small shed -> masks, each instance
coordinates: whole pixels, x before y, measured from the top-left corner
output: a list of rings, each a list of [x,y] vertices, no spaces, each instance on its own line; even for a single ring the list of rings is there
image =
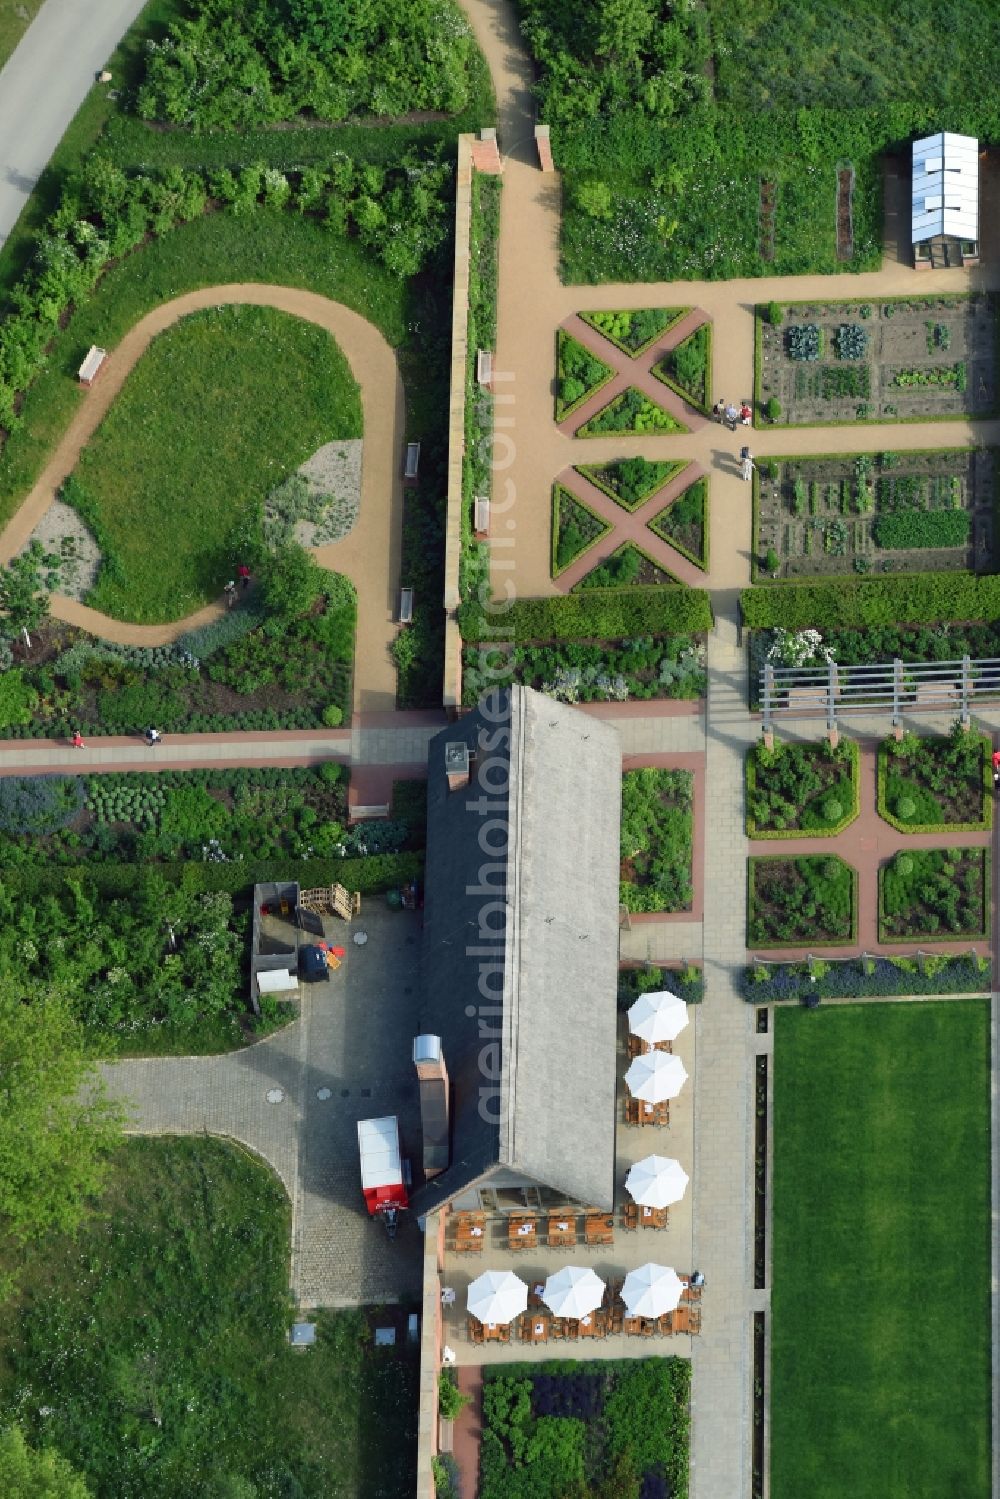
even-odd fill
[[[977,263],[979,256],[979,150],[977,138],[947,132],[942,132],[914,142],[912,148],[911,232],[915,266],[919,268]]]
[[[107,350],[92,345],[78,371],[78,381],[81,386],[88,388],[92,386],[105,366],[108,356]]]

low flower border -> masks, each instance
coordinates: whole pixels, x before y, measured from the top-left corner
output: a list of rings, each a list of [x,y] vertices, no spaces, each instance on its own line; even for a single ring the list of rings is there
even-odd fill
[[[637,359],[695,309],[689,306],[679,308],[609,309],[598,309],[586,312],[582,311],[577,314],[583,322],[601,337],[605,339],[629,358]],[[641,311],[662,311],[672,314],[666,325],[634,351],[599,327],[593,321],[595,316],[619,315],[627,313],[633,315]]]
[[[993,786],[990,757],[991,741],[988,735],[978,734],[983,750],[983,814],[981,819],[970,822],[950,823],[944,822],[921,824],[905,823],[889,812],[886,802],[886,783],[888,775],[888,750],[884,743],[879,745],[877,763],[877,798],[876,805],[879,816],[892,827],[905,834],[965,832],[990,830],[993,825]]]
[[[841,858],[851,875],[851,933],[845,938],[831,938],[815,933],[799,939],[783,939],[768,943],[754,942],[753,950],[776,951],[799,948],[807,949],[811,944],[822,948],[849,947],[857,944],[858,932],[859,877],[857,868],[846,860]],[[746,932],[749,938],[754,896],[754,877],[756,866],[765,862],[788,862],[803,856],[751,855],[747,860]],[[908,942],[918,940],[911,936],[904,940]],[[818,857],[841,857],[838,855],[824,855]]]
[[[632,514],[649,501],[658,491],[670,483],[682,472],[690,466],[690,460],[682,459],[668,460],[660,460],[668,465],[671,471],[643,494],[641,498],[630,505],[625,503],[611,488],[597,479],[594,474],[601,468],[610,467],[615,460],[603,465],[578,464],[574,466],[574,470],[626,512]]]
[[[710,484],[708,475],[704,474],[695,479],[647,523],[647,528],[656,537],[688,560],[701,571],[708,572],[710,560]],[[704,519],[703,524],[703,554],[700,558],[674,538],[662,534],[655,528],[655,522],[698,483],[704,482],[705,486]]]
[[[711,319],[697,327],[686,339],[663,355],[665,360],[704,329],[707,333],[707,343],[705,377],[705,402],[698,402],[693,399],[692,393],[683,387],[661,368],[662,360],[652,367],[651,372],[655,378],[671,390],[692,409],[706,416],[711,414],[711,396],[713,388],[713,344]]]
[[[556,578],[566,571],[602,541],[612,529],[611,525],[576,494],[566,486],[557,482],[552,485],[551,511],[550,568],[552,579]],[[568,562],[559,568],[557,562],[560,496],[565,494],[602,525],[603,529],[579,552]]]
[[[618,371],[608,365],[563,327],[556,329],[556,375],[554,401],[554,420],[558,425],[567,420],[592,398],[596,394],[603,389],[617,377]],[[565,338],[579,344],[589,355],[604,365],[607,373],[598,383],[592,386],[574,402],[560,410],[559,385],[560,352],[561,340]]]
[[[850,809],[838,822],[826,828],[785,830],[765,830],[758,827],[749,810],[749,798],[756,785],[756,768],[754,762],[754,746],[747,751],[745,763],[745,780],[747,799],[745,818],[746,837],[755,840],[785,840],[824,837],[836,837],[855,821],[860,814],[860,756],[857,741],[843,739],[841,743],[847,748],[851,762],[851,779],[852,797]]]
[[[631,437],[664,437],[689,434],[691,429],[661,406],[637,386],[629,385],[577,429],[573,434],[576,438],[591,439]],[[601,416],[618,401],[622,400],[634,389],[650,406],[664,414],[671,424],[654,432],[642,432],[637,428],[633,427],[614,430],[592,431],[586,430],[594,420]]]
[[[979,930],[956,933],[928,932],[918,931],[896,936],[886,934],[884,927],[885,916],[883,902],[883,875],[887,866],[883,863],[878,872],[878,939],[881,944],[897,946],[921,942],[946,943],[965,943],[981,940],[988,940],[990,936],[991,900],[991,848],[973,845],[958,847],[958,852],[978,854],[982,863],[983,878],[981,900],[981,924]]]

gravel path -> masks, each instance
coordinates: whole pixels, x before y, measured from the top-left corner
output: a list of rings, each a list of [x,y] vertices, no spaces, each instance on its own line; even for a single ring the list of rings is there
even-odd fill
[[[54,500],[35,527],[28,542],[38,540],[48,549],[57,551],[64,540],[70,538],[73,544],[73,560],[64,566],[59,590],[63,596],[81,603],[96,582],[101,562],[101,553],[92,532],[74,509],[60,500]]]

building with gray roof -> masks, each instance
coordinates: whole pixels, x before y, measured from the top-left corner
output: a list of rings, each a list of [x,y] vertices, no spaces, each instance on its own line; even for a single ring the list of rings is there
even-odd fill
[[[441,1080],[435,1085],[432,1060],[418,1067],[426,1100],[425,1183],[413,1194],[412,1208],[423,1214],[447,1205],[500,1207],[536,1206],[561,1200],[610,1211],[614,1196],[620,788],[621,762],[618,734],[604,723],[517,685],[492,694],[473,712],[438,734],[429,746],[426,892],[424,913],[422,1031],[441,1040]],[[447,1151],[441,1147],[440,1099],[445,1098]]]

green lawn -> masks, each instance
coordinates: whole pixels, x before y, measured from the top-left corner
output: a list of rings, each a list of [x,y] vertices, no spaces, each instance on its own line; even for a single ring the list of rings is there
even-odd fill
[[[983,1499],[990,1494],[990,1059],[988,1002],[970,1000],[778,1010],[775,1015],[771,1454],[771,1499],[940,1499],[946,1495]]]
[[[412,1493],[415,1471],[417,1359],[403,1350],[377,1354],[366,1345],[364,1317],[357,1313],[320,1313],[318,1345],[304,1354],[292,1352],[284,1337],[291,1319],[288,1296],[289,1207],[283,1189],[270,1172],[238,1147],[207,1139],[132,1139],[116,1155],[98,1213],[72,1242],[58,1237],[30,1252],[22,1272],[20,1300],[0,1309],[0,1426],[17,1418],[32,1445],[52,1445],[78,1467],[100,1499],[142,1495],[144,1499],[302,1499],[315,1495],[357,1499]]]
[[[128,377],[109,414],[84,451],[74,476],[86,495],[85,514],[94,516],[106,563],[87,601],[113,617],[150,623],[181,618],[218,594],[235,565],[228,539],[242,520],[256,527],[265,495],[325,442],[361,436],[362,422],[359,389],[337,344],[323,329],[273,309],[237,304],[194,314],[159,335]]]

